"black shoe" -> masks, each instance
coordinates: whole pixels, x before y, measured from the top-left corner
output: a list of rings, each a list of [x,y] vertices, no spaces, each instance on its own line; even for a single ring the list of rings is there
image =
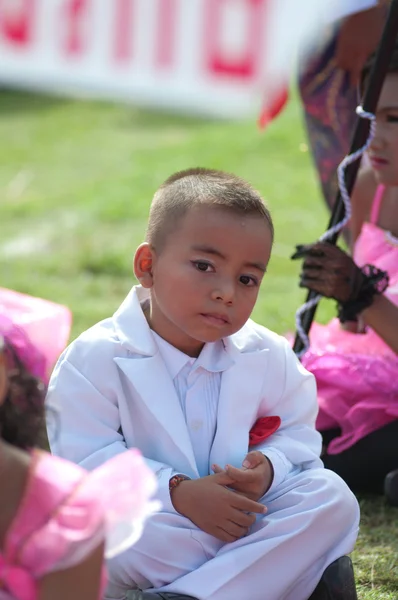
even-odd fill
[[[125,600],[198,600],[193,597],[182,594],[165,592],[158,592],[158,593],[147,591],[132,590],[127,593]]]
[[[398,470],[394,470],[387,474],[384,483],[384,490],[385,496],[387,501],[390,505],[398,507]]]
[[[309,600],[358,600],[356,590],[354,574],[353,568],[351,560],[348,556],[343,556],[335,561],[327,567],[318,585]]]

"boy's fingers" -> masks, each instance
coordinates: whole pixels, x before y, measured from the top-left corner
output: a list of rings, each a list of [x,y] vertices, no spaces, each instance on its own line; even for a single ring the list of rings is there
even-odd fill
[[[224,468],[223,470],[219,465],[215,464],[213,464],[212,467],[213,472],[216,473],[220,473],[224,472]]]
[[[238,524],[243,527],[248,528],[252,526],[255,522],[256,520],[256,516],[252,513],[244,512],[240,510],[235,509],[233,513],[233,515],[229,515],[228,518],[237,524]]]
[[[231,543],[239,539],[235,536],[231,535],[231,534],[220,527],[216,528],[217,533],[214,533],[214,536],[218,538],[220,540],[227,543]]]
[[[225,470],[227,475],[231,477],[233,481],[238,482],[244,482],[249,483],[255,480],[257,476],[256,474],[252,473],[250,469],[241,469],[228,465]]]
[[[259,514],[264,514],[267,512],[267,508],[263,505],[242,495],[235,494],[233,506],[238,509],[247,512]]]
[[[220,485],[224,486],[228,486],[234,483],[234,479],[228,474],[224,471],[220,471],[222,472],[216,473],[212,476],[215,482]]]
[[[247,469],[252,469],[264,462],[264,455],[259,451],[252,451],[247,454],[242,464],[243,467]]]

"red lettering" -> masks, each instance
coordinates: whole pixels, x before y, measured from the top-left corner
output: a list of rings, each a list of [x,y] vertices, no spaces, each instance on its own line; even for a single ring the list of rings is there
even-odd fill
[[[115,29],[115,36],[114,57],[117,62],[126,62],[131,58],[132,50],[132,27],[134,7],[133,4],[135,0],[113,0],[115,3],[116,16]]]
[[[85,41],[84,20],[87,16],[87,11],[89,3],[89,0],[68,0],[65,8],[66,16],[65,20],[66,24],[66,34],[65,49],[67,54],[71,56],[76,56],[81,55],[84,51]]]
[[[33,24],[36,6],[36,0],[8,0],[0,0],[0,29],[5,39],[12,44],[21,47],[29,45],[32,39]]]
[[[264,14],[269,0],[205,0],[205,53],[207,69],[213,74],[222,75],[245,81],[254,78],[260,63],[265,24]],[[241,51],[239,56],[229,57],[222,47],[221,40],[224,12],[233,2],[248,12],[247,26],[245,34],[245,48]]]
[[[158,5],[158,15],[157,44],[155,54],[155,65],[162,69],[170,67],[173,62],[175,46],[173,45],[176,38],[176,33],[175,29],[176,21],[177,7],[176,0],[159,0]]]

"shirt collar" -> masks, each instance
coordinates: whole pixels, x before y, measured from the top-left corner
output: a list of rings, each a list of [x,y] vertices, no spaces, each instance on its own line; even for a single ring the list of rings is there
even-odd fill
[[[229,354],[223,341],[219,340],[213,343],[207,343],[203,348],[198,358],[190,357],[173,346],[152,330],[152,334],[158,347],[160,353],[170,375],[173,380],[188,363],[195,369],[201,367],[209,372],[215,373],[222,372],[234,364],[234,360]]]

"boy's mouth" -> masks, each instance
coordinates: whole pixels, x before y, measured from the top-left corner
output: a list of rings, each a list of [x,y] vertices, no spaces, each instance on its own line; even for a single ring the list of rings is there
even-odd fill
[[[227,325],[225,324],[230,324],[230,322],[229,318],[225,315],[218,313],[201,313],[201,315],[209,324],[214,325],[220,327]]]

